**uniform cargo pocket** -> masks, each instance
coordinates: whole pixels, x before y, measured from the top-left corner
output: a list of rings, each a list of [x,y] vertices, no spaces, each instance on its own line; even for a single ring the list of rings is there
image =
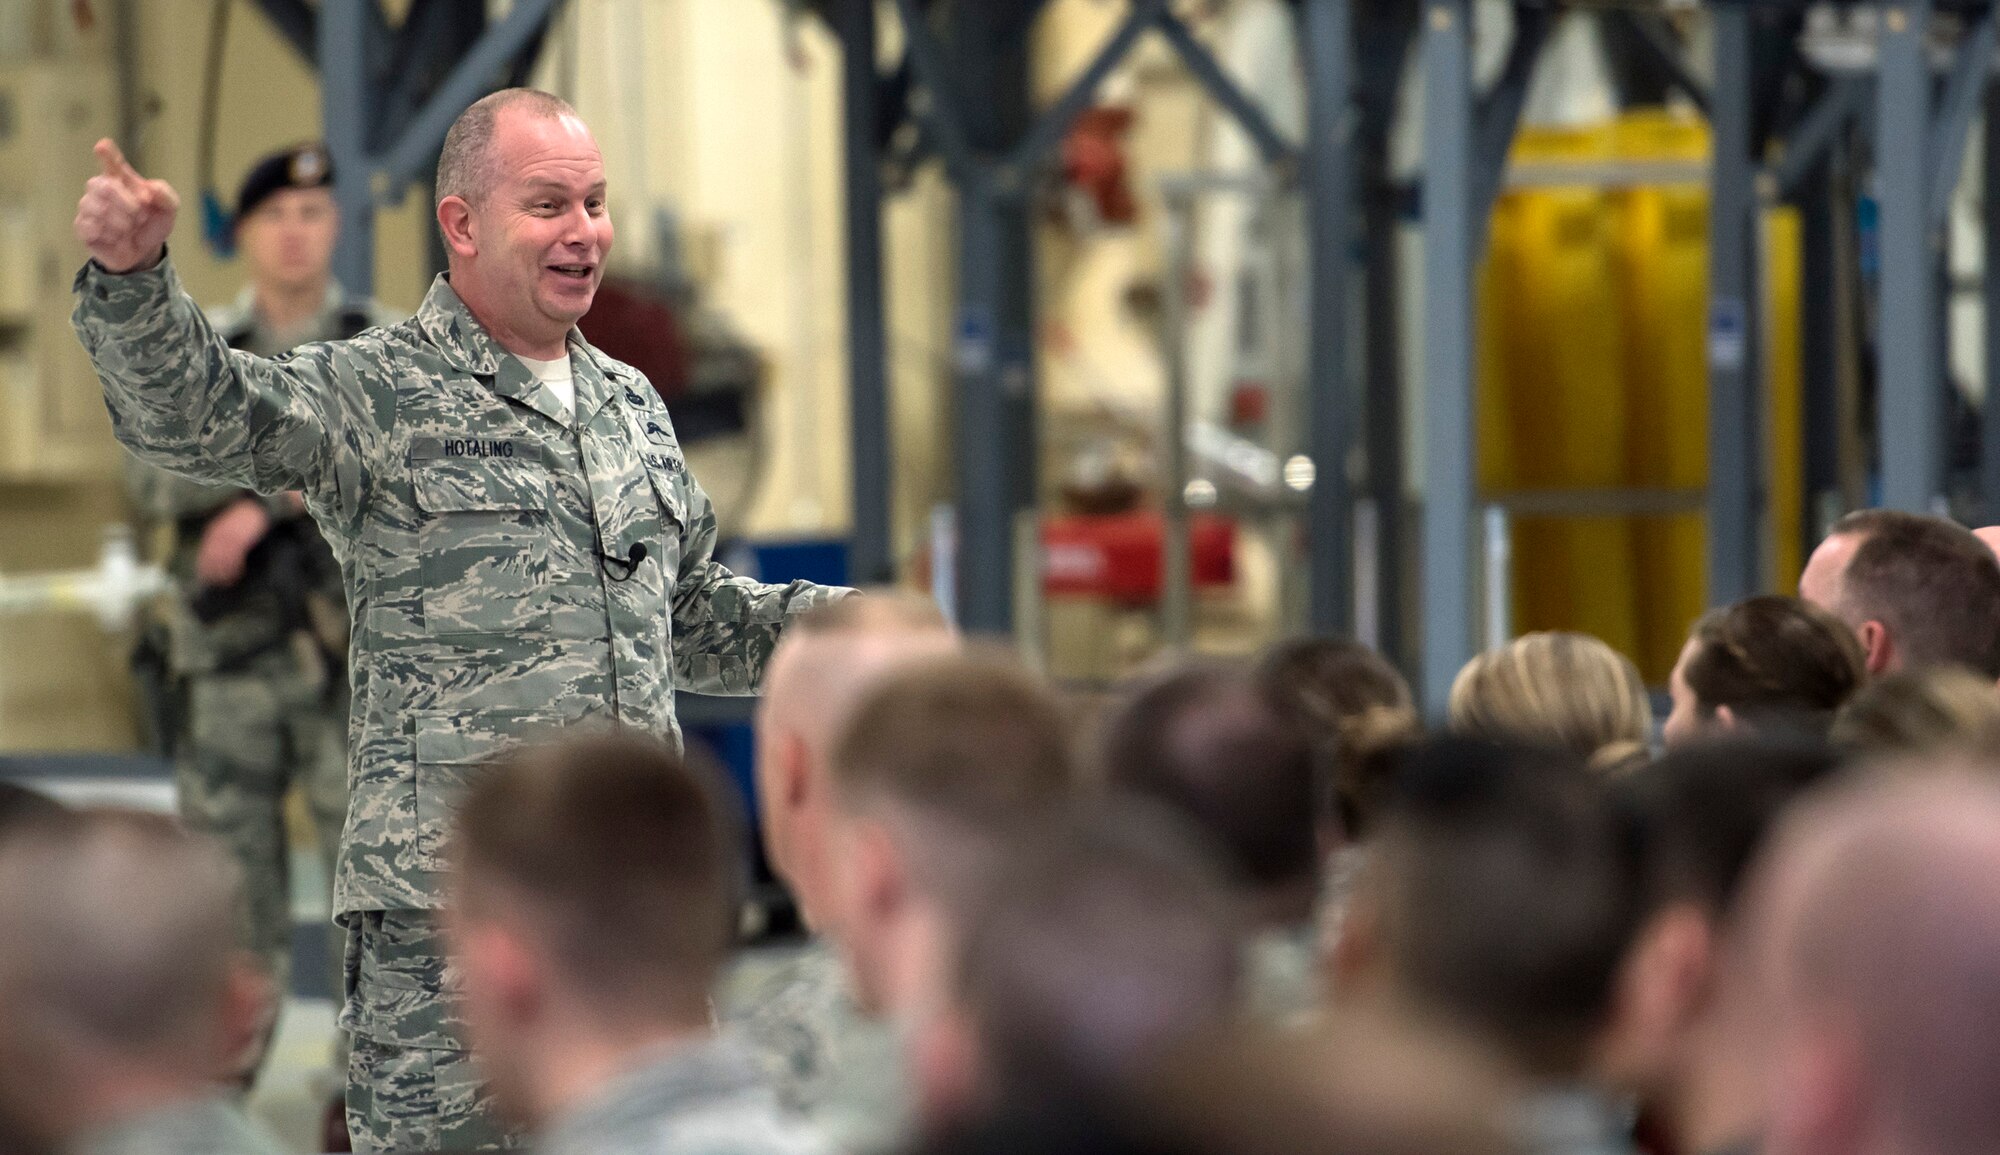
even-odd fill
[[[416,716],[413,737],[416,786],[417,856],[419,869],[432,871],[443,870],[453,816],[467,789],[488,761],[520,743],[551,735],[564,723],[561,717],[550,712],[495,709],[483,709],[467,712]]]
[[[549,615],[550,527],[547,478],[528,470],[427,462],[414,472],[415,498],[424,515],[419,529],[425,629],[434,636],[510,634],[545,626]]]

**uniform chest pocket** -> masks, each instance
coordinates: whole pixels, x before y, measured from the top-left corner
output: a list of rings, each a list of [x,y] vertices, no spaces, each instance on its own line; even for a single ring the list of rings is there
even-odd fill
[[[678,577],[679,569],[689,528],[686,499],[675,482],[686,473],[684,464],[678,473],[669,473],[649,463],[647,473],[658,502],[662,524],[660,570],[670,598]]]
[[[551,528],[548,478],[529,469],[433,463],[418,467],[414,475],[414,494],[422,515],[419,537],[423,613],[426,631],[431,635],[506,634],[543,627],[549,618]]]

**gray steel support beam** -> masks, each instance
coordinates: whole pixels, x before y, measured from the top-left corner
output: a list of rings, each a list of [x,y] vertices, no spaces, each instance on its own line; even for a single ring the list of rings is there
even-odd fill
[[[835,26],[843,46],[844,156],[848,352],[853,524],[850,552],[850,579],[861,584],[884,584],[894,579],[891,484],[892,442],[888,391],[886,306],[883,269],[882,192],[880,172],[876,10],[874,0],[838,0]]]
[[[1760,523],[1762,396],[1760,368],[1757,207],[1753,150],[1754,94],[1752,59],[1753,23],[1747,0],[1723,0],[1712,7],[1715,62],[1711,91],[1714,149],[1711,183],[1708,346],[1709,402],[1708,603],[1724,605],[1755,593],[1763,584]]]
[[[2000,81],[1988,85],[1985,97],[1984,144],[1982,194],[1983,247],[1987,274],[1983,280],[1986,390],[1983,405],[1980,471],[1982,506],[1986,523],[2000,522],[2000,276],[1994,273],[2000,269]]]
[[[1710,95],[1687,66],[1671,33],[1653,12],[1634,9],[1619,9],[1609,13],[1609,18],[1621,20],[1631,32],[1634,41],[1665,74],[1675,88],[1681,91],[1705,117],[1711,113]]]
[[[983,180],[959,191],[958,330],[956,337],[956,439],[958,574],[956,623],[969,632],[1006,635],[1012,629],[1014,554],[1012,454],[1032,452],[1032,447],[1014,444],[1008,434],[1015,423],[1003,388],[999,332],[1002,312],[1005,210]]]
[[[334,198],[342,216],[333,259],[333,273],[349,296],[361,297],[373,294],[374,273],[375,201],[372,191],[373,164],[367,140],[371,102],[369,76],[369,19],[377,0],[323,0],[317,19],[317,53],[322,92],[322,117],[326,144],[335,172]]]
[[[1159,5],[1156,23],[1189,69],[1203,85],[1211,97],[1235,118],[1256,145],[1265,164],[1279,164],[1296,158],[1295,150],[1287,143],[1260,106],[1248,96],[1179,17],[1164,5]]]
[[[1308,621],[1314,634],[1347,636],[1353,630],[1353,501],[1346,463],[1354,434],[1356,398],[1350,375],[1349,285],[1352,275],[1354,181],[1353,162],[1354,35],[1350,0],[1304,0],[1304,40],[1309,105],[1305,171],[1311,260],[1308,378],[1308,446],[1315,468],[1308,513],[1309,575]]]
[[[1772,168],[1772,179],[1780,198],[1791,198],[1818,168],[1829,150],[1863,107],[1872,87],[1868,78],[1843,76],[1834,79],[1815,101],[1785,142],[1782,156]]]
[[[1930,186],[1933,176],[1931,99],[1933,78],[1925,51],[1932,7],[1930,0],[1893,0],[1881,13],[1875,152],[1881,262],[1879,330],[1879,456],[1882,474],[1882,503],[1885,507],[1926,512],[1943,492],[1943,410],[1938,359],[1940,315],[1937,276],[1938,250],[1930,220]]]
[[[895,0],[902,25],[908,59],[919,92],[912,99],[918,115],[936,145],[952,178],[963,188],[978,178],[979,161],[966,137],[966,122],[942,47],[915,0]]]
[[[1426,299],[1424,541],[1422,592],[1424,640],[1420,691],[1425,712],[1441,721],[1453,679],[1474,651],[1475,564],[1472,537],[1476,474],[1474,426],[1473,148],[1475,108],[1471,74],[1470,0],[1429,0],[1424,10],[1423,49],[1425,80],[1423,203]]]
[[[1797,199],[1802,224],[1801,323],[1805,338],[1802,342],[1802,456],[1805,494],[1800,525],[1778,528],[1778,533],[1790,533],[1809,551],[1818,541],[1818,523],[1824,501],[1841,491],[1841,446],[1840,361],[1841,297],[1838,284],[1843,273],[1837,212],[1851,211],[1851,206],[1837,206],[1834,172],[1840,150],[1829,150],[1801,181]]]
[[[1164,0],[1134,0],[1126,19],[1107,41],[1097,55],[1057,101],[1040,116],[1028,134],[1012,151],[1007,162],[1013,169],[1026,170],[1038,166],[1054,153],[1078,117],[1094,103],[1099,86],[1126,58],[1143,33],[1158,20],[1165,9]]]
[[[1525,104],[1535,64],[1560,15],[1547,7],[1515,4],[1514,35],[1505,64],[1490,93],[1479,101],[1474,152],[1474,183],[1471,205],[1473,228],[1471,244],[1474,255],[1483,251],[1491,213],[1503,182],[1508,156]]]
[[[1941,97],[1938,117],[1929,146],[1935,159],[1932,166],[1928,218],[1930,227],[1941,232],[1946,227],[1952,198],[1962,173],[1971,124],[1980,107],[1993,67],[2000,6],[1994,6],[1981,13],[1964,35],[1957,49],[1952,72]]]
[[[397,194],[433,162],[451,124],[473,102],[495,89],[495,77],[535,41],[562,0],[517,0],[504,19],[487,30],[415,115],[379,163],[391,192]]]

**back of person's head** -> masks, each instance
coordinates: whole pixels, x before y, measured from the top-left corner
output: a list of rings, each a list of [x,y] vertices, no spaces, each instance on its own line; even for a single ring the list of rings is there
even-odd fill
[[[1826,607],[1857,631],[1866,631],[1873,622],[1886,629],[1894,656],[1889,668],[1905,669],[1947,664],[1963,664],[1992,681],[2000,678],[2000,566],[1991,550],[1970,531],[1947,519],[1877,508],[1848,514],[1833,525],[1828,538],[1855,538],[1850,557],[1835,581]],[[1872,644],[1863,636],[1864,649]]]
[[[963,934],[944,1013],[917,1036],[914,1069],[924,1088],[924,1114],[935,1123],[949,1121],[998,1098],[1041,1092],[1064,1093],[1114,1086],[1172,1041],[1223,1022],[1234,1008],[1239,970],[1239,911],[1206,848],[1172,813],[1137,800],[1121,800],[1066,813],[1012,839],[991,873],[953,899]],[[970,1070],[939,1069],[970,1061]]]
[[[1314,806],[1317,760],[1307,735],[1249,668],[1195,663],[1143,684],[1105,723],[1101,756],[1108,785],[1162,803],[1178,812],[1217,844],[1227,865],[1243,884],[1260,889],[1317,884],[1318,846]]]
[[[1448,700],[1448,727],[1454,735],[1495,742],[1540,746],[1572,752],[1600,770],[1618,769],[1644,755],[1654,719],[1644,683],[1632,662],[1595,637],[1578,633],[1540,632],[1524,635],[1505,646],[1476,656],[1457,675]]]
[[[1340,986],[1383,989],[1424,1019],[1465,1032],[1510,1066],[1538,1080],[1574,1079],[1607,1017],[1616,972],[1637,918],[1638,871],[1632,831],[1607,799],[1604,780],[1571,754],[1450,739],[1426,745],[1409,754],[1397,774],[1373,855],[1357,890],[1337,952]]]
[[[758,816],[766,854],[775,874],[789,886],[807,926],[824,931],[840,918],[827,845],[832,786],[827,766],[833,746],[856,707],[876,681],[906,662],[953,651],[959,640],[933,602],[892,591],[840,599],[800,616],[789,625],[767,665],[756,730]]]
[[[836,799],[852,812],[887,806],[968,828],[1005,828],[1069,801],[1078,783],[1069,720],[1053,692],[1009,654],[991,647],[909,661],[871,686],[835,745],[831,766]]]
[[[1264,653],[1259,670],[1275,700],[1292,714],[1314,742],[1327,769],[1321,789],[1323,804],[1340,823],[1342,833],[1351,840],[1365,837],[1383,789],[1383,772],[1390,759],[1384,756],[1419,739],[1422,724],[1407,682],[1389,661],[1360,643],[1344,639],[1302,639],[1279,643]]]
[[[1613,785],[1613,796],[1639,830],[1644,903],[1653,909],[1669,903],[1693,903],[1717,919],[1727,918],[1735,905],[1744,875],[1782,813],[1798,798],[1833,778],[1842,763],[1830,746],[1801,740],[1767,741],[1727,740],[1700,743],[1671,752]]]
[[[1684,718],[1677,686],[1675,716],[1669,719],[1667,740],[1674,743],[1717,725],[1824,736],[1835,713],[1867,680],[1865,656],[1852,630],[1831,614],[1799,599],[1762,594],[1708,613],[1695,625],[1675,673],[1687,691],[1693,714]]]
[[[1799,805],[1782,823],[1747,895],[1752,948],[1742,953],[1762,1016],[1746,1016],[1741,1026],[1747,1044],[1763,1057],[1768,1090],[1776,1107],[1762,1148],[1776,1155],[1841,1155],[1879,1150],[1961,1155],[2000,1150],[2000,1055],[2000,966],[2000,789],[1989,769],[1979,776],[1951,774],[1862,776],[1853,785]]]
[[[1689,743],[1611,785],[1612,795],[1639,834],[1642,917],[1620,970],[1614,1016],[1595,1051],[1594,1076],[1606,1085],[1638,1094],[1670,1131],[1711,1124],[1697,1120],[1688,1089],[1714,1057],[1707,1049],[1723,1014],[1721,964],[1733,948],[1736,911],[1744,877],[1783,812],[1838,773],[1839,760],[1823,743],[1732,739]]]
[[[17,822],[0,843],[0,1030],[0,1069],[25,1070],[16,1064],[49,1064],[58,1077],[100,1077],[109,1072],[141,1072],[151,1082],[184,1078],[197,1087],[222,1076],[244,1019],[255,1013],[245,1002],[239,875],[227,852],[164,816],[123,809],[51,813]]]
[[[2000,742],[2000,691],[1986,678],[1960,666],[1936,666],[1884,674],[1856,693],[1837,714],[1829,736],[1835,746],[1856,757],[1919,753],[1962,745],[1992,745]]]
[[[741,838],[737,814],[719,774],[702,761],[681,757],[653,740],[621,733],[572,736],[510,752],[481,773],[455,816],[452,843],[454,917],[461,928],[497,927],[538,962],[549,986],[604,1024],[700,1024],[707,1020],[709,990],[734,940],[741,889]],[[466,966],[467,986],[476,982],[476,966]]]

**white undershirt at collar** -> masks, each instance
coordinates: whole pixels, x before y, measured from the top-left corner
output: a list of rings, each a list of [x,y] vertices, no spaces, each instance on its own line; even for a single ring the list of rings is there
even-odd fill
[[[573,412],[575,405],[575,389],[570,356],[555,360],[539,360],[512,353],[540,383],[551,390],[561,402],[565,412]]]

